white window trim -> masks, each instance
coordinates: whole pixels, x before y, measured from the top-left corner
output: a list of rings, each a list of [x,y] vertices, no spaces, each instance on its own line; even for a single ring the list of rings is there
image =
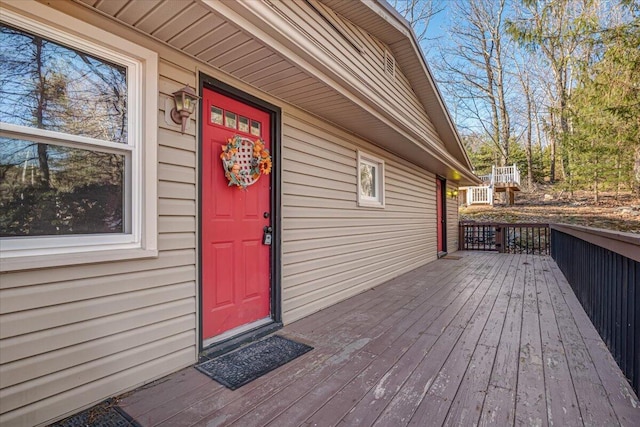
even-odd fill
[[[385,162],[380,158],[357,149],[357,167],[356,171],[357,183],[357,205],[361,207],[381,208],[385,208]],[[373,198],[362,196],[361,192],[360,169],[362,164],[367,164],[376,167],[376,193],[378,196]]]
[[[24,136],[31,140],[54,141],[59,145],[123,154],[130,157],[132,166],[130,181],[125,182],[127,198],[131,205],[130,232],[121,234],[107,234],[21,237],[0,239],[0,272],[152,257],[158,256],[157,239],[157,160],[158,58],[157,53],[36,2],[11,2],[0,5],[0,20],[8,25],[14,26],[126,67],[128,86],[128,144],[119,144],[56,132],[4,124],[0,130],[3,136]]]

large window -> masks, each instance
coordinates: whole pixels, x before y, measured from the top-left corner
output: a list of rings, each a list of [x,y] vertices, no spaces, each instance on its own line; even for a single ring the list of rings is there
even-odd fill
[[[0,145],[0,240],[3,270],[127,258],[134,256],[153,256],[156,252],[156,165],[157,59],[154,53],[41,5],[31,5],[45,17],[58,16],[57,23],[67,22],[76,33],[61,31],[48,25],[4,9],[0,11]],[[77,34],[91,34],[100,44],[83,38]],[[82,253],[84,257],[62,257],[74,253]]]
[[[376,207],[380,208],[384,207],[384,161],[372,155],[358,151],[357,155],[358,165],[358,205],[368,207]]]

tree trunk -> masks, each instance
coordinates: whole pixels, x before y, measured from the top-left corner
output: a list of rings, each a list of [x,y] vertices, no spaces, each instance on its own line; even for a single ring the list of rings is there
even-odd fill
[[[532,151],[533,113],[533,103],[528,74],[525,76],[522,70],[518,70],[519,77],[525,97],[527,112],[527,134],[525,142],[525,149],[527,164],[527,186],[530,191],[533,186],[533,166]]]
[[[640,145],[635,147],[634,156],[634,166],[633,168],[634,172],[634,188],[636,197],[640,197]]]
[[[550,149],[550,183],[554,184],[556,180],[556,135],[556,126],[553,114],[550,114],[550,119],[551,123],[549,135]]]
[[[596,166],[596,169],[594,173],[594,203],[597,205],[599,202],[598,181],[598,171]],[[597,166],[597,162],[596,160],[596,164]]]
[[[36,111],[36,116],[37,126],[40,130],[44,128],[44,113],[46,102],[46,81],[43,72],[43,62],[42,57],[43,39],[39,37],[35,37],[33,41],[36,48],[35,52],[36,72],[36,76],[38,80],[38,84],[36,96],[37,100]],[[41,187],[50,188],[50,171],[48,161],[48,146],[45,144],[39,143],[37,147],[39,165],[41,173],[40,180]]]

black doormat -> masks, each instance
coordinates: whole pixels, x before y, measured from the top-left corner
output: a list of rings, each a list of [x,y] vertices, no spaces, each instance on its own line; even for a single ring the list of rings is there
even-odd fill
[[[49,427],[137,427],[141,425],[132,419],[132,418],[116,405],[115,399],[109,399],[101,403],[69,417],[50,425]]]
[[[313,347],[275,335],[263,340],[249,345],[236,351],[205,362],[196,366],[198,370],[223,385],[234,390],[291,361],[313,349]]]

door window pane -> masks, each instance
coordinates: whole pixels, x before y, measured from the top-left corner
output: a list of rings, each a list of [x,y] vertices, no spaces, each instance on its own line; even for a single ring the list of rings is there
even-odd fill
[[[221,125],[223,124],[223,111],[222,109],[215,106],[211,106],[211,123]]]
[[[0,237],[61,235],[107,233],[124,233],[124,195],[125,155],[99,152],[32,142],[18,139],[0,138],[0,169],[4,176],[0,183]]]
[[[228,128],[236,129],[237,127],[237,115],[234,113],[227,111],[225,113],[225,126],[230,127]]]
[[[127,121],[127,73],[125,67],[111,63],[91,55],[9,26],[0,23],[0,43],[2,50],[0,65],[0,122],[60,132],[114,142],[127,143],[128,126]]]
[[[257,121],[252,120],[251,123],[251,134],[252,134],[259,137],[261,136],[261,123]]]
[[[249,119],[245,117],[241,116],[239,118],[239,128],[238,126],[239,131],[247,133],[249,133]]]

